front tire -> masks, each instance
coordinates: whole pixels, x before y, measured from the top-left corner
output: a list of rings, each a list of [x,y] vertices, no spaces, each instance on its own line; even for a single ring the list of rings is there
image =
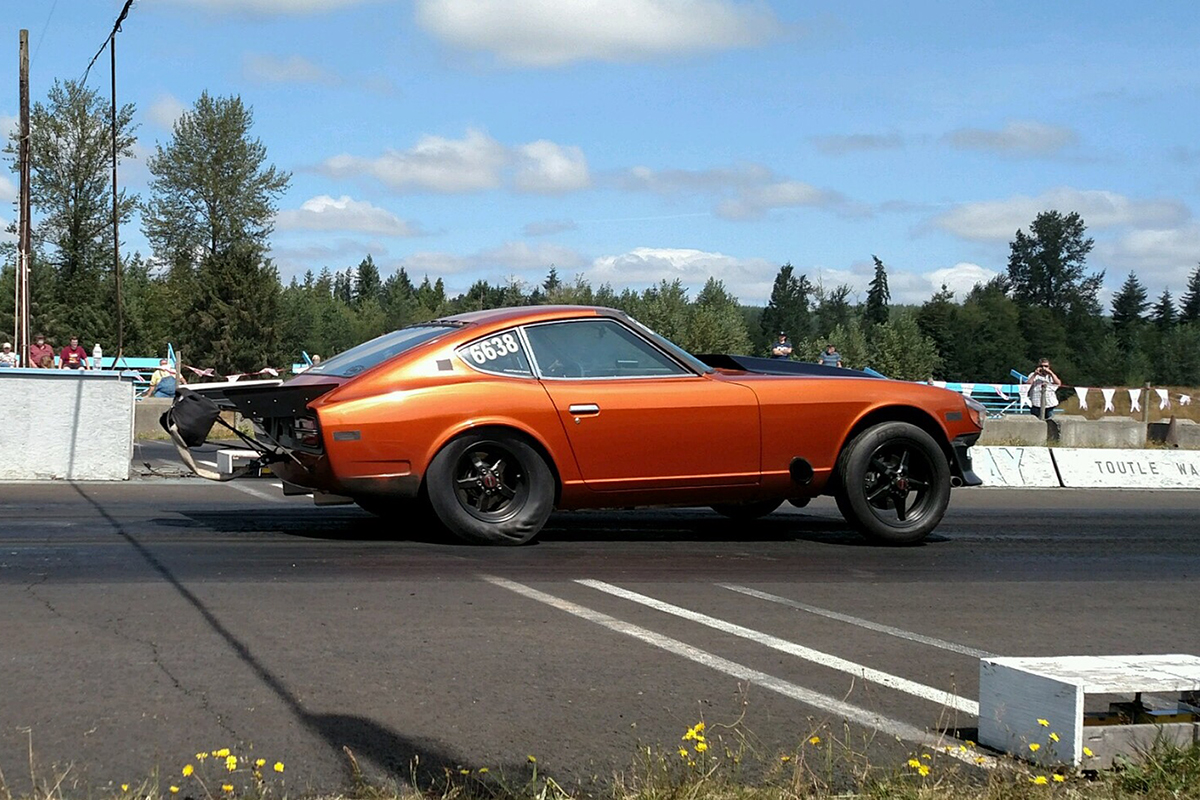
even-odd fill
[[[426,487],[431,507],[444,526],[461,539],[476,544],[499,545],[520,545],[531,541],[541,530],[553,509],[554,495],[554,477],[544,458],[523,437],[502,432],[498,433],[468,433],[448,443],[432,460],[426,474]]]
[[[909,545],[922,541],[940,522],[948,505],[950,493],[950,469],[945,455],[931,435],[916,426],[901,422],[888,422],[873,426],[855,437],[844,449],[838,460],[835,497],[839,509],[848,522],[867,538],[877,543],[891,545]]]

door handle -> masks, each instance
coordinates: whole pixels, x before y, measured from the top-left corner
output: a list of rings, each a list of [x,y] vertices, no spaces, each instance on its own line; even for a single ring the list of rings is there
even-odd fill
[[[600,407],[596,404],[592,403],[586,403],[582,404],[572,404],[568,407],[571,415],[578,416],[598,415],[600,411]]]

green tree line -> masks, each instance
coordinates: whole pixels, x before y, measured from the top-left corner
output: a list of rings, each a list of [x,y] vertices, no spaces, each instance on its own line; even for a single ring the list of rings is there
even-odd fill
[[[229,373],[290,364],[304,351],[329,355],[396,328],[464,311],[514,305],[583,304],[620,308],[694,353],[725,352],[764,355],[780,330],[793,338],[795,359],[814,360],[827,342],[836,345],[847,367],[870,367],[895,378],[998,382],[1042,356],[1052,359],[1060,375],[1075,384],[1163,383],[1200,385],[1200,265],[1176,299],[1168,289],[1152,304],[1137,275],[1131,272],[1106,314],[1098,299],[1104,274],[1087,272],[1086,260],[1093,244],[1078,213],[1049,210],[1013,236],[1006,273],[958,298],[944,287],[921,306],[892,305],[885,262],[873,255],[874,274],[863,300],[852,299],[850,286],[818,286],[788,263],[780,266],[766,307],[744,306],[724,283],[712,278],[693,298],[680,281],[664,281],[645,290],[590,285],[582,276],[565,281],[551,265],[541,285],[480,281],[451,297],[440,279],[410,276],[403,267],[385,277],[367,253],[356,266],[307,273],[284,284],[267,254],[278,202],[292,177],[269,162],[265,145],[253,135],[253,113],[238,97],[215,97],[203,92],[146,162],[152,178],[143,199],[121,192],[117,212],[124,227],[138,210],[152,252],[122,257],[122,347],[130,355],[162,354],[169,341],[184,352],[187,362]],[[111,355],[118,339],[109,169],[112,152],[107,104],[95,92],[73,81],[57,82],[31,112],[31,194],[35,217],[31,271],[33,327],[59,345],[75,334],[87,345],[98,340]],[[117,115],[117,157],[128,161],[137,142],[133,106],[125,105]],[[12,319],[15,252],[7,243],[0,278],[0,316]],[[5,148],[15,171],[16,138]]]

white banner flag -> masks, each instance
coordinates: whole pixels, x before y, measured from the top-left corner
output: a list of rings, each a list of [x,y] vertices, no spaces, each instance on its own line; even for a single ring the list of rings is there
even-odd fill
[[[1006,395],[1005,395],[1001,384],[991,384],[991,388],[995,391],[998,396],[1003,399],[1007,399]]]
[[[1079,403],[1079,409],[1084,410],[1088,409],[1086,397],[1090,387],[1075,387],[1075,391],[1077,395]]]
[[[1128,388],[1127,390],[1130,398],[1131,408],[1131,412],[1136,412],[1141,410],[1140,403],[1141,389]]]
[[[1181,394],[1179,399],[1180,401],[1180,405],[1183,406],[1189,405],[1191,400],[1191,395]]]
[[[1170,408],[1170,404],[1168,390],[1159,388],[1154,390],[1158,397],[1160,402],[1159,409],[1161,410]]]
[[[1021,384],[1018,386],[1019,400],[1019,406],[1024,407],[1030,405],[1029,396],[1030,384]]]
[[[1113,402],[1116,390],[1115,388],[1100,388],[1105,403],[1104,410],[1106,412],[1115,412],[1115,408]]]
[[[970,396],[974,390],[975,386],[975,383],[961,383],[961,393],[966,396]]]

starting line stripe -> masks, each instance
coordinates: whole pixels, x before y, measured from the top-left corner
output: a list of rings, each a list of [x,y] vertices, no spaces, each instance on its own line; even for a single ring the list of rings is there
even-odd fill
[[[739,585],[718,583],[720,587],[752,597],[861,627],[867,629],[975,658],[993,658],[995,654],[944,640],[908,631],[868,620],[813,606],[783,597]]]
[[[907,723],[892,719],[737,663],[671,638],[511,580],[495,576],[480,575],[483,580],[622,634],[738,679],[744,680],[827,713],[837,715],[849,721],[946,754],[972,765],[990,768],[995,766],[996,761],[973,750],[946,746],[951,742],[957,745],[963,744],[952,737],[935,735]]]
[[[977,717],[979,713],[978,702],[881,671],[773,636],[668,603],[600,581],[580,579],[577,583],[732,635],[740,637],[819,665],[846,673],[861,679],[906,693]]]

